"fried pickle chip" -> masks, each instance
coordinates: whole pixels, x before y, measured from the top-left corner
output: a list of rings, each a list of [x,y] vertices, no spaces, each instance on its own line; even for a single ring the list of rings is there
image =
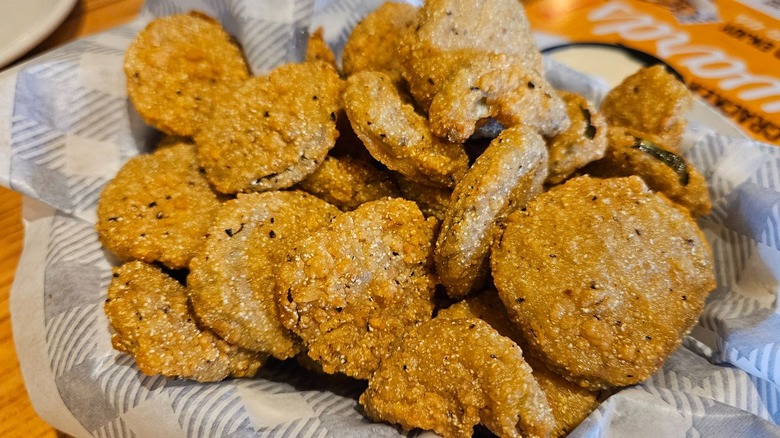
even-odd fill
[[[569,126],[565,105],[553,87],[539,74],[533,71],[529,71],[512,56],[491,53],[480,55],[457,70],[434,96],[428,111],[431,129],[435,135],[458,143],[465,142],[483,122],[494,119],[507,127],[521,125],[532,128],[546,136],[557,135]]]
[[[355,132],[375,159],[412,180],[419,183],[440,187],[452,187],[465,173],[468,168],[468,157],[462,145],[448,142],[435,137],[430,131],[427,120],[421,115],[417,113],[412,105],[404,102],[390,77],[385,73],[369,71],[362,71],[347,78],[343,99],[347,115]]]
[[[311,33],[308,42],[305,58],[305,62],[315,62],[322,61],[330,65],[335,69],[337,68],[335,55],[331,49],[324,40],[323,35],[324,31],[322,27],[318,27],[315,31]]]
[[[218,381],[228,377],[253,377],[268,356],[251,352],[229,344],[209,330],[200,328],[193,319],[189,309],[185,287],[156,267],[141,261],[132,261],[114,269],[105,304],[105,311],[109,321],[115,332],[112,336],[112,344],[115,349],[132,354],[138,367],[144,374],[190,379],[202,382]]]
[[[411,92],[417,102],[426,110],[434,97],[453,73],[483,53],[505,53],[512,56],[530,72],[542,73],[542,58],[536,46],[524,11],[516,1],[502,0],[478,4],[473,0],[427,0],[419,10],[411,31],[404,34],[399,47],[403,76],[409,83]]]
[[[640,176],[651,189],[662,193],[671,200],[686,208],[695,217],[710,214],[712,206],[705,178],[683,157],[664,144],[662,138],[619,127],[610,127],[608,137],[608,147],[604,158],[591,164],[587,169],[591,175],[601,177],[616,177],[635,175]]]
[[[337,208],[315,197],[299,191],[272,191],[262,193],[240,194],[237,199],[226,202],[211,225],[205,244],[192,260],[188,280],[188,291],[194,312],[201,322],[229,342],[250,350],[268,353],[280,359],[292,357],[302,349],[299,339],[282,325],[276,303],[275,292],[277,267],[285,258],[289,249],[311,233],[327,224],[341,212]]]
[[[363,203],[385,197],[399,197],[399,191],[389,172],[381,170],[366,161],[345,156],[339,158],[327,156],[320,166],[310,175],[299,183],[297,187],[322,199],[345,211],[353,210]]]
[[[387,73],[395,83],[401,83],[401,66],[398,54],[398,46],[401,38],[414,21],[417,8],[407,3],[386,2],[369,14],[359,23],[355,26],[345,44],[342,56],[343,71],[346,76],[365,70],[380,71]]]
[[[547,151],[543,139],[533,130],[518,126],[504,130],[477,159],[467,174],[455,188],[436,243],[435,257],[438,280],[445,286],[449,297],[460,298],[482,286],[488,274],[490,248],[498,222],[513,210],[522,206],[531,198],[541,192],[547,173]]]
[[[600,402],[609,395],[609,391],[591,391],[565,379],[551,370],[541,361],[535,358],[531,352],[519,329],[510,319],[496,291],[489,289],[473,295],[439,312],[436,318],[478,318],[486,322],[502,335],[507,337],[519,345],[522,350],[524,359],[532,368],[534,377],[544,392],[551,408],[555,424],[552,436],[563,437],[569,433],[599,406]]]
[[[372,374],[395,342],[411,328],[432,317],[435,282],[432,271],[433,266],[432,251],[436,220],[426,220],[413,202],[395,198],[367,202],[351,212],[343,213],[328,226],[297,245],[279,269],[277,292],[283,324],[298,334],[307,346],[309,356],[319,362],[327,373],[341,372],[359,379],[366,379]]]
[[[399,51],[401,57],[403,78],[408,81],[411,93],[417,102],[429,115],[433,132],[454,142],[464,142],[488,117],[494,117],[506,126],[521,123],[539,129],[543,135],[553,135],[568,127],[565,106],[543,76],[541,57],[537,49],[521,4],[513,0],[482,2],[474,0],[428,0],[419,10],[414,26],[402,39]]]
[[[554,370],[568,379],[591,389],[607,388],[637,383],[654,373],[680,344],[682,338],[695,324],[708,294],[715,286],[712,254],[703,234],[689,214],[661,195],[651,192],[639,177],[601,179],[584,176],[571,179],[536,198],[507,218],[504,233],[493,245],[491,260],[492,273],[502,301],[534,351]]]
[[[579,94],[567,92],[558,92],[565,103],[571,124],[567,130],[547,140],[549,155],[549,170],[546,184],[559,184],[569,177],[576,171],[591,162],[603,158],[607,145],[607,125],[603,116],[596,111],[595,107]]]
[[[438,317],[413,329],[404,339],[400,348],[384,359],[376,373],[370,378],[368,388],[359,399],[370,418],[399,424],[406,430],[417,428],[432,430],[444,437],[472,437],[474,425],[481,423],[494,433],[503,437],[548,437],[553,427],[553,418],[544,394],[532,374],[532,370],[523,359],[521,349],[509,339],[501,335],[482,320],[474,318],[453,319]]]
[[[394,175],[397,185],[401,193],[404,198],[415,202],[426,217],[434,217],[443,222],[447,210],[449,207],[452,190],[448,188],[434,187],[414,182],[401,174],[396,172]]]
[[[211,220],[220,204],[218,197],[212,190],[199,168],[193,145],[181,139],[167,139],[172,143],[151,154],[137,156],[129,160],[102,191],[97,209],[98,218],[96,226],[101,243],[122,260],[140,259],[149,262],[158,261],[172,268],[184,268],[202,243]]]
[[[693,106],[693,98],[688,88],[673,75],[666,71],[663,65],[659,64],[654,66],[643,68],[627,78],[607,94],[601,105],[601,111],[610,126],[620,126],[660,137],[662,142],[675,153],[679,153],[678,147],[687,124],[686,114]]]
[[[231,88],[237,86],[249,77],[248,68],[240,49],[215,19],[197,12],[154,19],[129,46],[125,56],[124,67],[127,78],[127,89],[129,98],[140,115],[147,123],[168,134],[183,136],[193,136],[210,116],[214,104]]]
[[[207,177],[217,190],[224,193],[263,191],[290,187],[314,171],[334,145],[338,132],[335,125],[341,82],[334,68],[323,61],[282,65],[265,76],[252,78],[236,89],[215,107],[213,116],[195,136],[199,159],[206,171]]]

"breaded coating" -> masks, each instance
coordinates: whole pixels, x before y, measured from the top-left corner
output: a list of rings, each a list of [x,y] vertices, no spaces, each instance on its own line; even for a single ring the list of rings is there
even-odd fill
[[[472,437],[474,426],[481,423],[499,437],[548,437],[553,427],[553,418],[544,394],[532,374],[532,370],[523,358],[521,349],[509,339],[501,335],[482,320],[474,318],[453,319],[438,317],[410,331],[400,348],[383,361],[359,400],[370,418],[399,424],[404,430],[419,428],[434,431],[444,437]]]
[[[185,268],[203,242],[210,222],[220,204],[217,194],[210,187],[198,164],[193,145],[179,139],[169,139],[170,144],[150,154],[137,156],[128,161],[102,191],[97,208],[97,222],[96,226],[101,243],[122,260],[138,259],[149,262],[158,261],[171,268]]]
[[[561,437],[565,436],[584,420],[609,395],[609,391],[591,391],[565,379],[551,370],[544,363],[533,356],[519,329],[510,319],[496,291],[491,289],[470,296],[446,309],[439,311],[437,318],[478,318],[485,321],[502,335],[507,337],[519,345],[523,351],[523,357],[532,368],[534,377],[544,392],[551,408],[555,424],[552,436]]]
[[[399,51],[401,57],[403,78],[408,81],[411,93],[419,105],[428,112],[433,132],[454,142],[463,142],[490,116],[509,126],[519,123],[532,126],[548,136],[556,134],[568,126],[565,107],[543,76],[541,57],[537,49],[521,4],[513,0],[499,0],[488,2],[476,0],[428,0],[420,9],[414,26],[402,39]]]
[[[455,188],[436,243],[435,257],[438,280],[446,287],[448,295],[453,298],[460,298],[482,286],[488,274],[490,249],[498,222],[515,209],[520,207],[542,191],[544,181],[547,175],[547,150],[542,138],[533,130],[518,126],[504,130],[477,159],[467,174]]]
[[[194,152],[194,142],[191,138],[187,137],[168,135],[163,133],[160,137],[157,143],[154,148],[154,151],[158,151],[165,148],[177,146],[181,144],[188,144],[192,146]]]
[[[206,170],[207,177],[217,190],[224,193],[263,191],[290,187],[314,171],[334,145],[338,132],[335,127],[341,82],[334,68],[325,62],[307,62],[299,64],[284,64],[264,76],[252,78],[236,89],[215,108],[213,116],[195,137],[200,161]]]
[[[335,69],[337,69],[335,54],[325,41],[323,35],[324,31],[322,27],[318,27],[315,31],[311,33],[309,37],[305,59],[306,62],[316,62],[321,61],[330,65]]]
[[[350,76],[347,80],[343,95],[345,110],[355,132],[375,159],[412,180],[419,183],[440,187],[453,187],[468,169],[468,157],[462,145],[448,142],[433,135],[430,131],[427,119],[416,112],[413,106],[402,99],[390,76],[382,72],[363,71]]]
[[[299,183],[297,187],[322,199],[345,211],[353,210],[363,203],[385,197],[396,197],[400,196],[398,189],[389,172],[378,168],[366,161],[346,156],[338,158],[331,156],[327,156],[321,165],[310,175]]]
[[[240,194],[237,199],[226,202],[211,225],[206,242],[191,262],[188,280],[188,291],[194,312],[201,322],[229,342],[250,350],[268,353],[279,359],[291,358],[301,350],[301,343],[295,335],[281,324],[275,295],[277,266],[284,261],[289,250],[301,240],[326,225],[341,212],[337,208],[315,197],[299,191],[271,191],[262,193]]]
[[[241,50],[215,19],[197,12],[154,19],[130,44],[125,56],[124,68],[127,78],[127,90],[129,98],[140,115],[147,123],[170,135],[193,136],[210,116],[213,106],[229,89],[237,86],[249,77],[249,71]]]
[[[319,362],[327,373],[341,372],[359,379],[367,379],[375,370],[394,344],[410,329],[432,317],[435,282],[432,271],[433,265],[432,252],[436,220],[426,220],[413,202],[395,198],[367,202],[351,212],[343,213],[328,226],[297,245],[280,268],[277,283],[277,296],[283,323],[303,339],[310,357]]]
[[[673,152],[679,153],[678,147],[687,124],[687,112],[693,108],[693,96],[685,85],[665,69],[663,65],[659,64],[654,66],[642,68],[626,79],[607,94],[601,105],[601,111],[610,126],[618,126],[661,137],[661,142]]]
[[[132,354],[139,369],[146,374],[208,382],[218,381],[230,377],[253,377],[268,356],[251,352],[229,344],[207,329],[200,328],[194,320],[188,305],[185,287],[156,267],[141,261],[132,261],[114,269],[104,308],[109,321],[113,329],[112,344],[115,349]]]
[[[542,361],[531,354],[525,356],[527,362],[531,367],[535,378],[545,394],[553,414],[555,425],[551,436],[558,437],[564,437],[574,430],[580,423],[599,407],[602,401],[606,400],[613,391],[607,389],[595,390],[588,389],[566,379],[551,369]]]
[[[401,63],[398,52],[400,40],[406,31],[412,26],[418,9],[408,3],[386,2],[369,14],[359,23],[355,26],[345,44],[342,56],[343,73],[347,76],[366,70],[386,72],[396,84],[401,82]]]
[[[465,142],[483,122],[494,119],[507,127],[521,125],[532,128],[546,136],[556,135],[566,129],[569,125],[564,102],[544,77],[532,71],[528,71],[515,57],[504,54],[482,54],[455,71],[434,97],[428,110],[431,129],[434,134],[453,142]]]
[[[603,157],[607,147],[607,125],[604,117],[585,98],[578,94],[562,91],[559,94],[565,103],[571,124],[567,130],[547,140],[547,145],[549,153],[549,170],[546,184],[559,184],[568,178],[578,170],[591,162]]]
[[[608,147],[604,158],[591,164],[586,169],[591,175],[601,177],[617,177],[635,175],[640,176],[651,189],[662,193],[671,200],[686,208],[695,217],[709,214],[712,207],[706,180],[685,158],[674,152],[674,148],[664,145],[663,138],[619,127],[610,127],[608,135]]]
[[[488,288],[465,298],[438,312],[436,317],[453,319],[464,318],[477,318],[485,321],[502,335],[509,338],[522,347],[526,358],[527,356],[523,338],[519,329],[509,318],[496,290]]]
[[[426,110],[433,98],[453,73],[484,53],[503,53],[514,57],[530,72],[542,74],[542,58],[535,44],[525,12],[518,2],[510,0],[499,0],[488,2],[479,2],[475,0],[427,0],[418,12],[413,28],[403,36],[399,47],[404,78],[409,82],[411,92],[417,102]]]
[[[415,202],[426,217],[434,217],[441,221],[443,221],[451,200],[452,190],[448,188],[434,187],[414,182],[399,173],[394,173],[394,178],[401,193],[404,198]]]
[[[650,191],[639,177],[601,179],[584,176],[571,179],[540,195],[508,217],[503,235],[494,242],[491,259],[492,274],[502,301],[534,351],[554,370],[571,381],[592,389],[607,388],[638,383],[654,373],[680,344],[682,338],[695,324],[708,294],[716,286],[711,250],[702,232],[690,215],[663,196]]]

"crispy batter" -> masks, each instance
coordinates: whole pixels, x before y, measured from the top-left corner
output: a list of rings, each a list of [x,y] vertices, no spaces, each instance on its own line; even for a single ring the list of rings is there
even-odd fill
[[[412,105],[404,102],[389,76],[382,72],[363,71],[350,76],[347,81],[343,95],[343,99],[347,115],[355,132],[375,159],[412,180],[419,183],[441,187],[452,187],[465,173],[468,167],[468,158],[462,145],[447,142],[438,138],[431,134],[427,120],[416,112]]]
[[[409,82],[411,92],[418,104],[429,113],[433,132],[454,142],[464,142],[485,119],[492,116],[507,125],[527,124],[541,130],[544,135],[553,135],[568,127],[565,107],[542,75],[541,57],[537,49],[521,4],[513,0],[499,0],[488,2],[473,0],[428,0],[420,9],[413,29],[405,34],[400,44],[403,77]]]
[[[137,156],[129,160],[102,191],[97,209],[98,220],[96,226],[102,244],[122,260],[139,259],[149,262],[158,261],[172,268],[185,268],[205,238],[206,230],[220,202],[200,171],[192,144],[180,140],[168,139],[175,143],[160,149],[153,154]]]
[[[345,211],[353,210],[363,203],[385,197],[395,197],[399,196],[398,188],[388,172],[377,168],[370,163],[366,161],[346,156],[339,158],[328,156],[314,172],[298,184],[299,188],[320,198],[336,206]]]
[[[415,202],[426,217],[434,217],[443,222],[447,210],[449,206],[452,193],[452,189],[428,186],[423,184],[417,183],[396,172],[394,175],[397,185],[403,197]]]
[[[488,288],[465,298],[438,312],[436,318],[449,318],[453,319],[464,318],[478,318],[486,322],[503,336],[508,337],[523,348],[524,353],[524,357],[527,357],[522,334],[515,324],[510,320],[496,290]]]
[[[613,391],[605,389],[599,390],[590,390],[566,379],[548,367],[544,362],[529,354],[525,358],[532,369],[536,380],[545,394],[552,411],[555,423],[552,436],[563,437],[567,435],[572,431],[600,405]]]
[[[579,94],[560,91],[559,93],[566,105],[568,114],[571,124],[567,130],[547,140],[549,155],[549,170],[546,184],[559,184],[569,177],[576,171],[591,162],[603,158],[607,145],[607,125],[604,117],[596,111],[595,107]]]
[[[605,177],[639,175],[652,190],[662,193],[675,202],[688,209],[694,217],[710,214],[712,207],[705,178],[682,156],[674,152],[674,148],[665,145],[662,138],[619,127],[610,127],[608,135],[608,147],[604,158],[589,165],[587,171],[594,176]]]
[[[336,218],[328,227],[317,232],[294,248],[279,270],[277,292],[283,324],[303,338],[311,357],[322,364],[324,370],[329,373],[342,372],[355,378],[366,379],[373,373],[392,345],[409,329],[432,317],[435,280],[432,273],[432,250],[436,220],[426,220],[413,202],[395,198],[369,202]]]
[[[641,381],[655,372],[696,322],[708,293],[715,287],[712,254],[702,232],[690,216],[663,196],[650,191],[638,177],[599,179],[585,176],[571,179],[536,198],[507,218],[505,232],[493,245],[491,265],[495,283],[512,319],[519,325],[526,340],[550,367],[568,379],[591,389],[628,385]]]
[[[386,2],[369,14],[359,23],[355,26],[345,44],[342,55],[343,73],[348,76],[363,70],[383,71],[388,74],[395,83],[401,83],[401,66],[398,51],[398,46],[401,38],[413,23],[418,9],[408,3]]]
[[[450,297],[460,298],[482,286],[489,270],[489,257],[490,248],[498,222],[513,210],[522,206],[541,191],[547,172],[547,152],[543,139],[533,130],[519,127],[505,129],[477,159],[467,174],[455,188],[436,243],[435,256],[438,280],[445,286]]]
[[[149,375],[159,374],[168,377],[191,379],[202,382],[218,381],[228,377],[252,377],[265,360],[266,356],[248,351],[231,345],[219,338],[209,330],[198,327],[189,310],[185,287],[155,266],[139,261],[132,261],[114,269],[105,306],[106,315],[115,332],[112,336],[112,344],[115,349],[131,354],[142,372]]]
[[[338,134],[335,124],[339,104],[340,80],[333,67],[323,62],[307,62],[280,66],[267,75],[250,79],[224,99],[214,110],[213,117],[195,137],[198,148],[198,156],[207,173],[208,178],[218,191],[226,193],[261,191],[290,187],[314,171],[334,144]]]
[[[501,0],[477,3],[473,0],[427,0],[418,12],[414,28],[403,36],[399,47],[404,78],[409,82],[412,94],[421,106],[427,109],[435,95],[453,73],[484,53],[502,53],[513,56],[530,72],[542,73],[541,56],[535,45],[525,13],[518,3],[511,0]]]
[[[548,437],[553,427],[552,414],[544,394],[532,375],[531,369],[523,359],[521,349],[509,339],[501,335],[482,320],[474,318],[453,319],[437,317],[411,331],[405,338],[400,348],[383,361],[360,400],[370,418],[399,424],[406,430],[417,428],[432,430],[444,437],[471,437],[474,426],[480,423],[501,437]]]
[[[640,69],[608,93],[601,105],[601,110],[609,125],[630,128],[640,132],[655,135],[661,138],[661,142],[674,152],[679,153],[678,146],[688,122],[686,114],[693,106],[693,98],[688,88],[673,75],[666,71],[662,64]]]
[[[315,62],[322,61],[330,65],[335,69],[337,68],[335,56],[332,50],[324,40],[323,35],[324,31],[322,27],[318,27],[315,31],[311,33],[308,42],[305,58],[305,62]]]
[[[184,136],[193,136],[210,116],[213,104],[221,99],[227,90],[238,85],[249,77],[248,67],[239,48],[216,20],[201,13],[182,14],[155,19],[136,37],[127,50],[124,65],[127,81],[128,96],[138,112],[146,122],[168,134]]]
[[[155,20],[133,42],[125,60],[129,96],[144,120],[168,134],[153,155],[131,159],[101,195],[97,228],[104,244],[121,258],[159,261],[173,268],[190,267],[186,287],[154,265],[135,260],[116,269],[104,309],[114,329],[113,346],[134,356],[142,372],[207,381],[254,375],[270,354],[282,359],[295,357],[312,370],[371,380],[360,400],[371,418],[432,430],[448,436],[470,436],[478,422],[500,436],[563,436],[579,424],[612,389],[640,381],[659,368],[700,314],[705,297],[715,285],[710,248],[690,215],[706,214],[711,207],[703,177],[675,153],[692,100],[689,91],[660,68],[643,69],[610,92],[603,109],[613,126],[607,134],[605,118],[578,95],[556,92],[543,77],[541,60],[521,4],[513,0],[426,0],[422,7],[387,2],[359,23],[347,40],[342,58],[347,81],[339,79],[335,58],[320,29],[310,34],[305,63],[284,65],[262,77],[250,78],[242,53],[216,21],[197,12]],[[432,315],[453,300],[435,292],[439,280],[453,299],[479,289],[492,272],[498,291],[483,291]],[[655,194],[638,178],[574,178],[540,196],[545,181],[552,186],[588,170],[605,176],[641,175]]]
[[[489,289],[473,295],[439,312],[436,318],[478,318],[485,321],[502,335],[508,337],[520,346],[523,351],[523,357],[532,368],[534,377],[544,392],[553,414],[555,425],[552,436],[562,437],[568,434],[594,410],[598,407],[601,401],[609,395],[609,391],[591,391],[565,379],[551,370],[541,361],[535,358],[524,339],[519,329],[510,319],[496,291]]]
[[[273,191],[264,193],[240,194],[237,199],[228,201],[219,212],[210,228],[206,242],[191,262],[188,280],[188,291],[194,311],[200,321],[230,343],[252,350],[268,353],[280,359],[292,357],[300,351],[301,345],[297,337],[282,325],[276,303],[275,292],[277,267],[285,258],[289,249],[311,233],[326,225],[341,212],[337,208],[315,197],[299,191]]]
[[[566,129],[569,124],[564,103],[551,85],[540,75],[533,71],[529,71],[512,56],[504,54],[482,54],[455,71],[434,97],[429,108],[430,127],[433,133],[452,142],[463,142],[473,135],[475,130],[482,122],[493,119],[508,127],[520,125],[532,128],[546,136],[556,135]]]

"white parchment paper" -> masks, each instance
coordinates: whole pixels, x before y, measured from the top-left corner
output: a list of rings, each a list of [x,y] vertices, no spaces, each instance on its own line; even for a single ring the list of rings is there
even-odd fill
[[[217,17],[242,43],[255,73],[261,73],[281,63],[300,59],[309,29],[324,26],[326,41],[339,53],[351,28],[381,1],[339,0],[148,0],[141,18],[128,25],[75,42],[0,74],[0,183],[25,194],[25,245],[11,296],[13,330],[23,373],[35,408],[47,422],[74,436],[124,437],[399,436],[394,427],[365,420],[356,401],[364,385],[347,379],[315,376],[289,363],[271,363],[254,379],[199,384],[140,374],[129,357],[113,350],[102,308],[113,259],[102,250],[94,230],[95,206],[101,189],[129,157],[148,151],[156,135],[140,121],[126,99],[122,63],[123,53],[135,34],[154,16],[197,9]],[[714,205],[713,214],[699,220],[716,256],[718,288],[712,293],[698,326],[656,375],[609,398],[571,436],[635,436],[780,437],[780,311],[777,304],[780,287],[780,148],[696,130],[686,135],[687,156],[708,179]],[[571,72],[559,71],[554,81],[597,94],[598,87]]]

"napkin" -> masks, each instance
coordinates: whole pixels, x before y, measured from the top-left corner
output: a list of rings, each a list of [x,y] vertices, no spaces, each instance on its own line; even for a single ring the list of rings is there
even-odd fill
[[[366,384],[337,376],[314,375],[289,362],[271,362],[254,378],[204,384],[141,374],[130,357],[111,349],[109,327],[102,308],[115,259],[101,248],[94,228],[96,203],[102,188],[129,157],[149,151],[158,135],[141,121],[126,98],[122,63],[124,51],[139,30],[153,17],[197,9],[214,16],[241,42],[256,75],[285,62],[301,60],[309,30],[323,27],[325,41],[339,54],[352,27],[379,4],[379,0],[148,0],[136,22],[67,45],[0,73],[0,183],[24,194],[25,244],[11,295],[12,324],[21,367],[32,403],[42,418],[60,430],[77,437],[248,437],[252,436],[375,437],[404,435],[397,428],[365,419],[356,400]],[[777,294],[780,289],[780,147],[724,137],[705,128],[686,133],[686,157],[706,176],[714,206],[712,214],[699,220],[715,254],[718,287],[710,296],[698,325],[655,375],[610,397],[570,435],[577,437],[616,436],[780,436],[780,313]],[[552,64],[556,84],[582,90],[594,99],[602,95],[597,82]]]

